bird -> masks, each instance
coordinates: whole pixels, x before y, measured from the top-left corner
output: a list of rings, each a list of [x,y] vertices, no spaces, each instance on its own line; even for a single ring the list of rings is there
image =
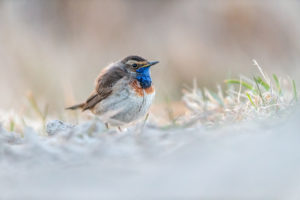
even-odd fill
[[[153,61],[151,62],[139,56],[132,55],[126,57],[123,59],[113,63],[104,68],[100,73],[95,82],[95,88],[85,102],[67,108],[65,109],[72,110],[80,109],[83,111],[89,110],[98,117],[99,117],[101,121],[105,123],[106,127],[112,126],[117,127],[121,130],[121,126],[127,125],[133,122],[135,122],[147,115],[155,96],[155,89],[152,82],[150,70],[151,67],[159,63],[159,61]]]

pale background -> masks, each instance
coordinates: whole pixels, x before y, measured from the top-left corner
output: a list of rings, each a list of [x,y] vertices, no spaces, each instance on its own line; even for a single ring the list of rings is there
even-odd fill
[[[157,103],[172,100],[179,100],[184,84],[191,85],[193,78],[197,78],[200,87],[214,88],[217,83],[222,83],[225,78],[237,76],[242,73],[250,77],[256,70],[252,63],[254,57],[267,72],[288,75],[299,81],[300,19],[300,1],[269,1],[265,0],[249,1],[192,1],[173,1],[169,0],[161,1],[107,1],[97,0],[78,1],[74,0],[66,1],[27,1],[19,0],[17,1],[0,1],[0,88],[1,94],[0,109],[18,109],[27,92],[31,91],[40,102],[46,102],[54,110],[61,110],[67,103],[82,101],[87,97],[93,88],[94,80],[101,69],[111,62],[118,60],[128,55],[137,54],[151,60],[159,60],[160,64],[153,68],[153,77],[157,90]]]

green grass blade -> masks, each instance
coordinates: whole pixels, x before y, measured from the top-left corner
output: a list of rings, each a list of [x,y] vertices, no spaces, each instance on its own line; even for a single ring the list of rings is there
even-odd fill
[[[273,73],[273,78],[275,82],[277,89],[280,95],[282,95],[282,92],[280,84],[278,77],[274,74]]]
[[[265,104],[264,97],[263,99],[262,93],[260,89],[258,81],[256,77],[253,77],[254,80],[256,84],[258,92],[259,95],[262,100],[263,104]]]
[[[15,124],[14,120],[10,120],[10,132],[14,132],[15,128]]]
[[[30,104],[37,115],[43,120],[44,118],[44,116],[37,103],[34,97],[30,92],[27,97]]]
[[[297,102],[298,100],[298,96],[296,86],[295,80],[292,81],[293,89],[294,97]]]
[[[257,79],[258,83],[264,87],[266,91],[269,91],[270,87],[270,85],[264,81],[263,81],[261,77],[257,77]]]
[[[257,107],[253,101],[249,93],[246,93],[247,96],[252,105],[257,109]]]
[[[224,81],[226,82],[224,83],[229,84],[236,84],[241,85],[245,88],[246,88],[255,92],[257,92],[257,90],[250,84],[246,82],[238,80],[233,79],[229,79]]]
[[[44,109],[43,116],[43,120],[45,120],[47,118],[49,110],[49,106],[47,104]]]

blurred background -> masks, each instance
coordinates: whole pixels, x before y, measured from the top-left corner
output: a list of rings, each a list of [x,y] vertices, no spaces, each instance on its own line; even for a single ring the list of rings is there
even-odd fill
[[[160,64],[152,68],[153,77],[157,90],[156,104],[172,100],[176,101],[181,98],[181,91],[184,84],[191,85],[193,78],[197,78],[200,87],[215,88],[217,83],[223,83],[224,79],[242,74],[250,76],[257,70],[253,65],[252,59],[256,59],[266,72],[289,75],[298,81],[300,77],[299,68],[300,36],[300,1],[294,0],[284,1],[252,0],[247,1],[197,0],[182,1],[178,0],[149,1],[145,0],[113,0],[93,0],[79,1],[73,0],[29,1],[21,0],[15,1],[5,0],[0,2],[0,89],[1,93],[0,104],[0,109],[18,109],[26,98],[26,94],[30,92],[41,102],[45,102],[54,110],[60,110],[67,105],[85,100],[92,90],[94,85],[94,81],[99,72],[108,64],[129,55],[139,55],[150,60],[159,60]]]

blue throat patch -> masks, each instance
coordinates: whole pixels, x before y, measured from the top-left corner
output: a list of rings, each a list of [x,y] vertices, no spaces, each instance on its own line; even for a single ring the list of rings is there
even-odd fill
[[[145,68],[141,68],[137,70],[136,69],[137,74],[136,78],[139,82],[141,86],[141,87],[145,89],[150,87],[152,84],[152,80],[150,74],[150,67],[143,67]]]

